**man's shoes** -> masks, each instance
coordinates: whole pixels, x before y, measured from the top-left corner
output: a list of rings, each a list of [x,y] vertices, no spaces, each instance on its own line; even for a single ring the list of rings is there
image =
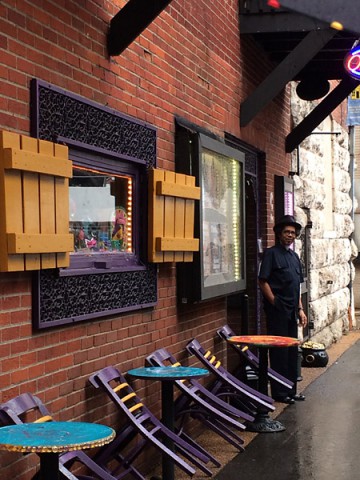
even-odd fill
[[[296,394],[292,397],[294,401],[304,401],[306,397],[304,396],[306,395],[300,394]]]
[[[295,403],[295,399],[289,396],[285,396],[287,397],[274,397],[274,400],[277,402],[281,403],[288,404],[290,405]]]

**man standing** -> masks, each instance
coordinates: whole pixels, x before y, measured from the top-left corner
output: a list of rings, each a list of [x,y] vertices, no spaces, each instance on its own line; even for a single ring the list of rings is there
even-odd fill
[[[259,275],[259,285],[263,295],[268,334],[273,335],[297,338],[298,334],[298,322],[304,327],[307,323],[307,318],[303,309],[300,293],[300,285],[303,280],[302,270],[299,256],[290,248],[301,229],[301,225],[295,221],[294,217],[286,214],[273,228],[277,241],[276,245],[266,250],[261,265]],[[293,346],[288,348],[270,348],[270,364],[273,369],[294,383],[294,388],[290,391],[285,387],[276,382],[271,382],[271,390],[273,399],[283,403],[292,404],[306,399],[304,395],[296,393],[296,388],[298,373],[298,348]]]

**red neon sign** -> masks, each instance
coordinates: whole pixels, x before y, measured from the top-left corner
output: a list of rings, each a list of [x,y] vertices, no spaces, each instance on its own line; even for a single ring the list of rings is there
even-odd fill
[[[275,0],[268,0],[267,4],[271,7],[276,8],[280,8],[280,4],[279,1]]]
[[[360,79],[360,46],[356,46],[358,47],[353,48],[346,56],[344,60],[344,65],[345,69],[349,75],[353,77],[353,78]]]

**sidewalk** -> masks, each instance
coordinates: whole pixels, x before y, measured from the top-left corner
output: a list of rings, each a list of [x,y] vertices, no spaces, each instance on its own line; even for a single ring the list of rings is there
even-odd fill
[[[303,373],[305,377],[309,377],[307,370],[317,370],[308,378],[304,378],[304,383],[299,390],[305,391],[306,401],[287,406],[279,416],[279,420],[286,425],[286,431],[277,433],[260,434],[248,445],[244,453],[237,455],[215,476],[213,480],[236,480],[240,478],[258,480],[301,480],[305,479],[320,480],[349,480],[353,478],[359,478],[360,466],[359,446],[360,438],[359,420],[360,408],[360,336],[358,332],[348,335],[328,350],[331,361],[325,369],[304,369]]]
[[[198,438],[199,442],[222,463],[223,467],[219,469],[211,467],[214,480],[237,480],[241,478],[251,480],[324,480],[347,480],[358,477],[360,470],[360,458],[359,451],[360,432],[357,419],[360,407],[360,332],[356,330],[344,335],[338,343],[334,344],[328,349],[329,363],[325,368],[302,368],[303,381],[298,384],[298,391],[306,394],[306,400],[290,406],[276,403],[276,410],[271,416],[282,421],[287,427],[284,432],[259,434],[245,431],[241,435],[244,440],[245,452],[239,454],[237,450],[212,432],[206,431]],[[176,468],[176,480],[184,480],[189,478],[180,470]],[[197,471],[195,480],[209,478],[204,474]],[[348,464],[353,473],[344,470]],[[335,463],[339,468],[334,468]],[[340,466],[344,471],[339,471]]]

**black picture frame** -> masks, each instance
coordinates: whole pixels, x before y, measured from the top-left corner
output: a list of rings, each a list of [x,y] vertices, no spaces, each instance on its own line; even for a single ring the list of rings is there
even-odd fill
[[[177,294],[179,303],[192,303],[239,292],[246,289],[245,248],[245,200],[244,196],[245,186],[245,156],[243,152],[227,145],[220,141],[205,134],[178,127],[176,137],[176,170],[182,173],[194,175],[196,179],[196,184],[201,187],[201,198],[195,208],[195,237],[200,239],[200,249],[194,256],[193,262],[177,264]]]

